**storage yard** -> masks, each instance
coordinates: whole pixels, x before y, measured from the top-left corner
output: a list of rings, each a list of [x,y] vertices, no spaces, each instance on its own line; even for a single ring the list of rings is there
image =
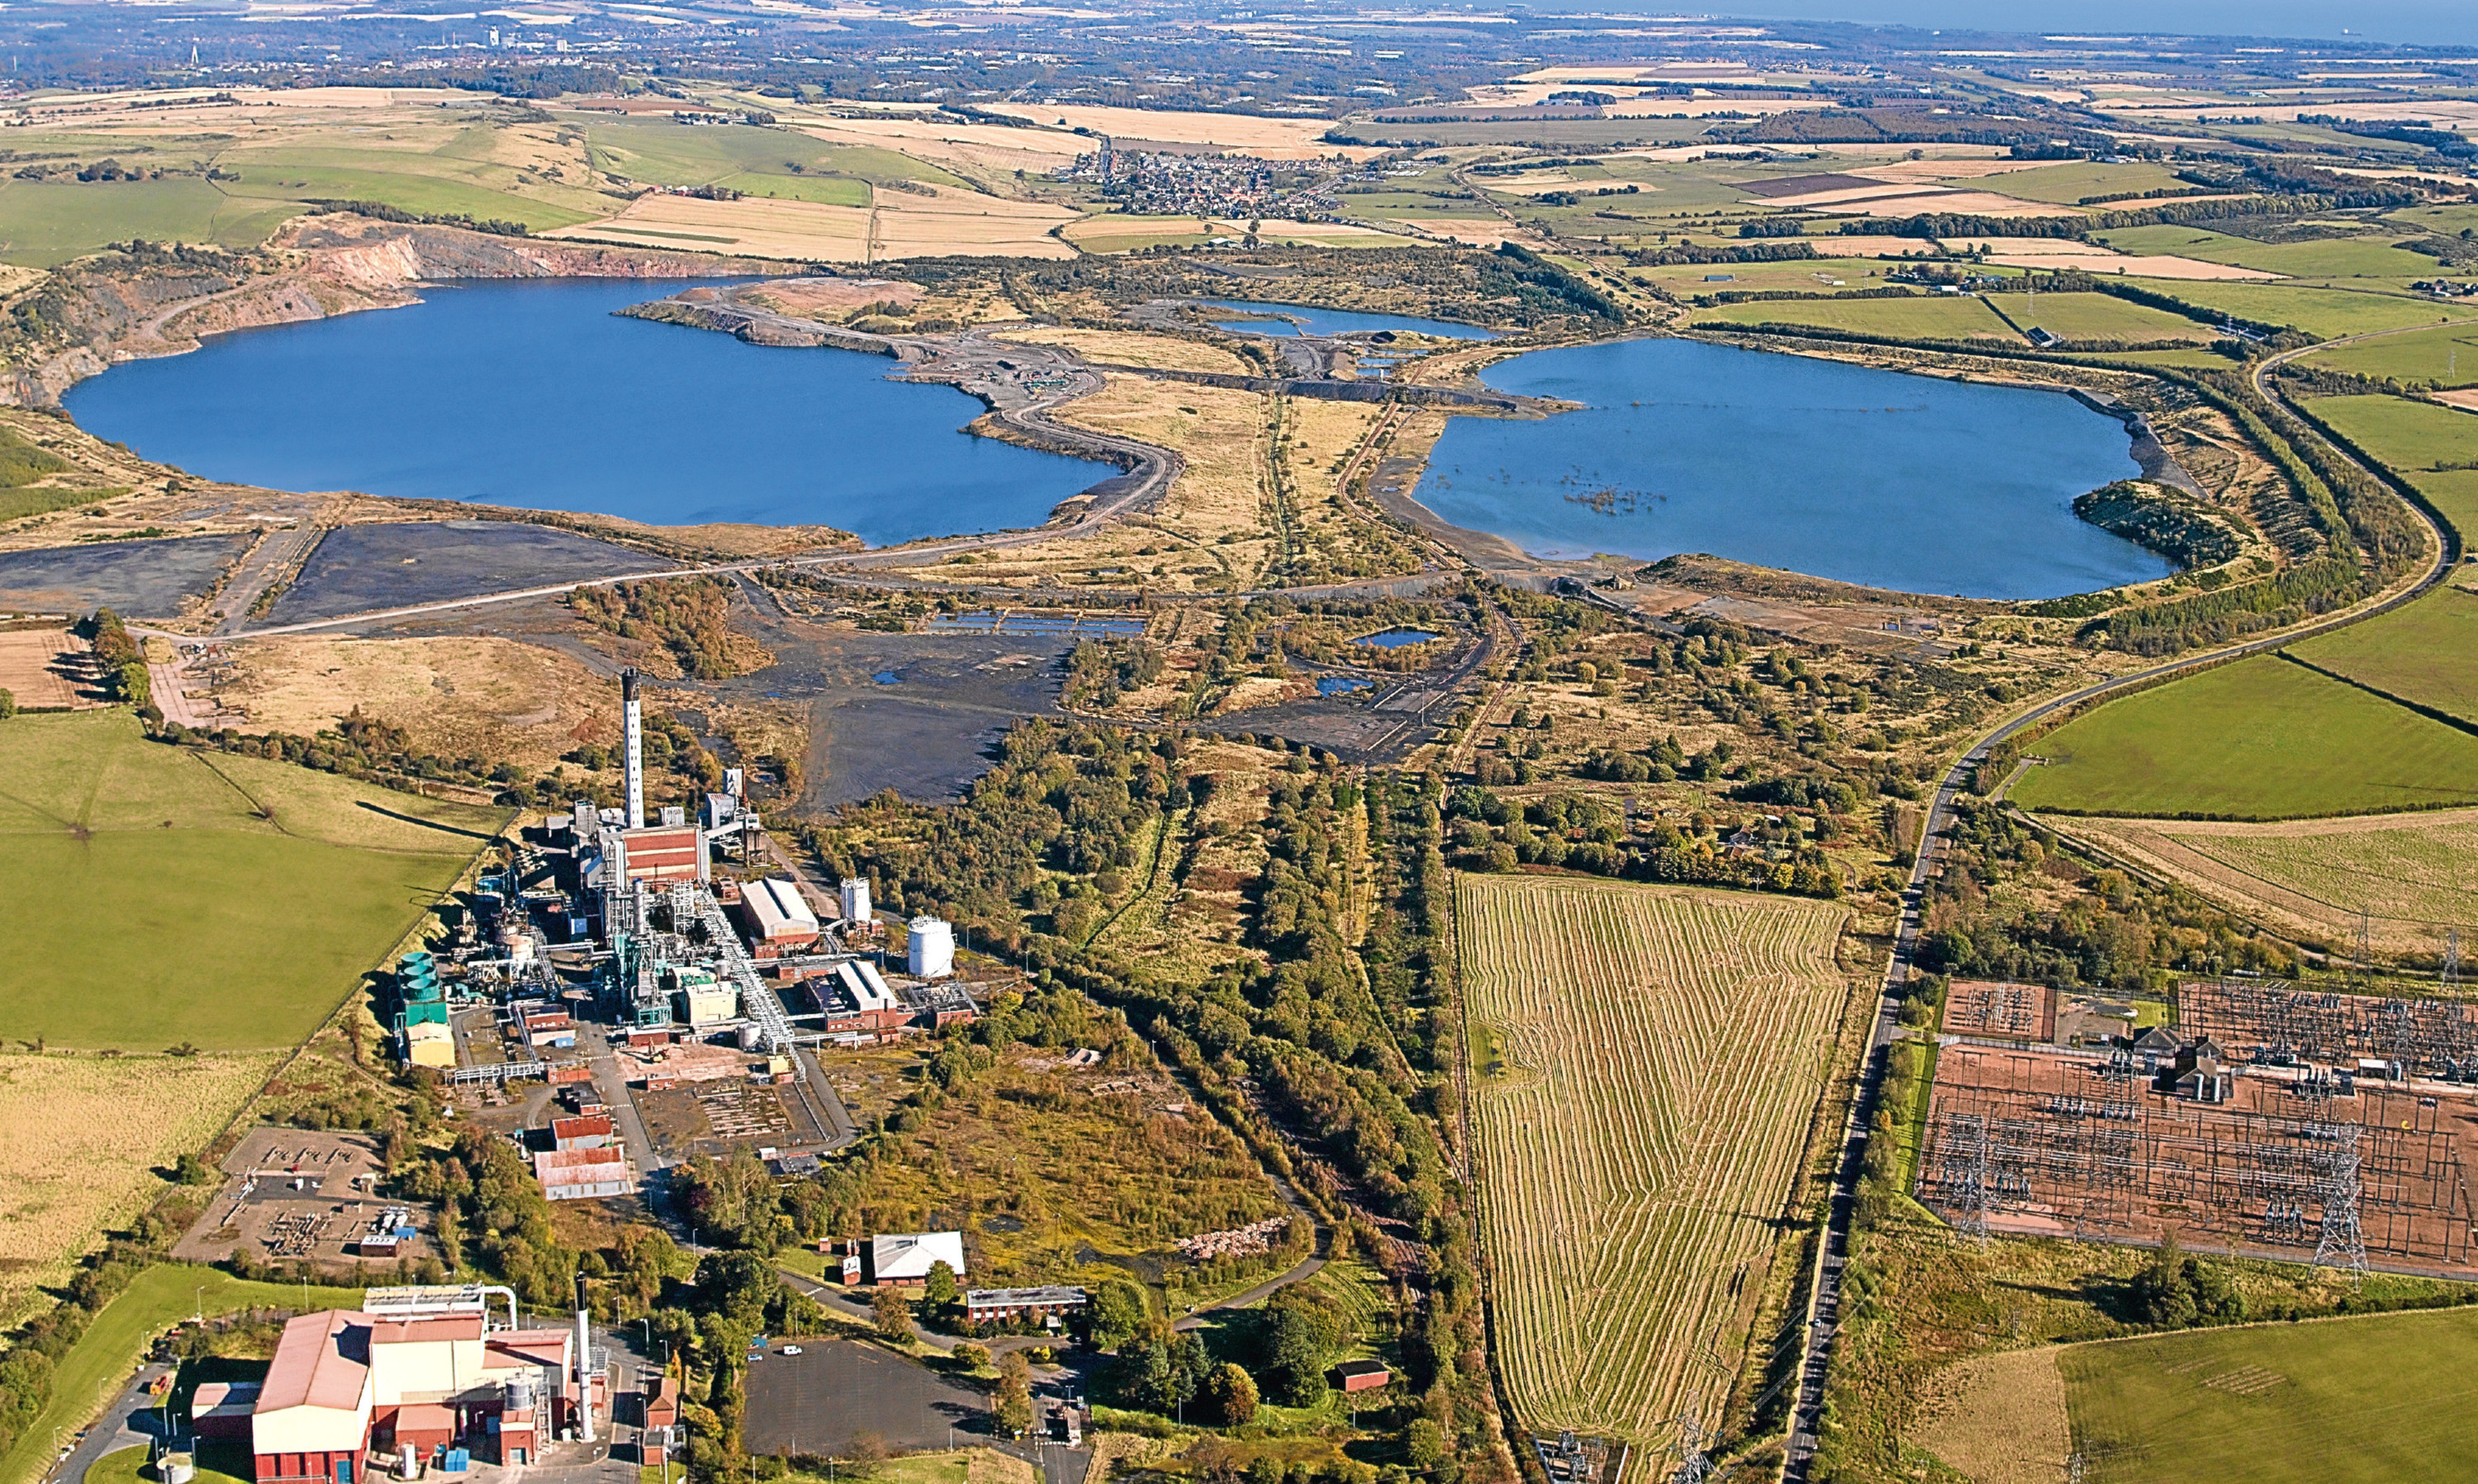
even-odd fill
[[[1961,1228],[2150,1245],[2172,1235],[2189,1246],[2223,1247],[2275,1259],[2464,1278],[2478,1276],[2469,1168],[2478,1157],[2478,1087],[2472,1087],[2473,1018],[2458,1003],[2299,993],[2268,982],[2234,980],[2184,986],[2176,1033],[2158,1027],[2111,1049],[1949,1043],[1939,1054],[1917,1185],[1919,1198]]]

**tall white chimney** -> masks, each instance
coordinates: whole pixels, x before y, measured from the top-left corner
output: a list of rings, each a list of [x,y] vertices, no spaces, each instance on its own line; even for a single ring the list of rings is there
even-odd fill
[[[622,671],[623,694],[624,769],[626,798],[626,824],[629,829],[643,828],[645,822],[642,732],[643,725],[639,672],[632,667]]]
[[[594,1441],[592,1377],[592,1352],[584,1276],[580,1273],[577,1279],[577,1308],[575,1312],[574,1368],[577,1390],[577,1424],[579,1441],[589,1443]],[[630,688],[633,692],[634,671],[629,673]]]

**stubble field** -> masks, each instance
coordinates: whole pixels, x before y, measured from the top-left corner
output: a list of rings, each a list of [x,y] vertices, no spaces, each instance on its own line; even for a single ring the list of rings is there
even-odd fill
[[[56,1052],[41,1054],[18,1048],[0,1057],[0,1324],[15,1324],[36,1296],[38,1287],[65,1281],[74,1260],[95,1243],[98,1233],[132,1220],[167,1188],[156,1170],[203,1146],[270,1074],[282,1052],[207,1054],[184,1059],[156,1055],[119,1057]]]
[[[1665,1437],[1690,1401],[1711,1421],[1738,1375],[1769,1269],[1783,1249],[1778,1222],[1796,1187],[1811,1118],[1822,1094],[1847,990],[1831,957],[1847,914],[1824,903],[1643,888],[1568,877],[1460,876],[1455,914],[1473,1035],[1476,1134],[1504,1372],[1520,1418],[1537,1432],[1573,1428],[1648,1442]]]

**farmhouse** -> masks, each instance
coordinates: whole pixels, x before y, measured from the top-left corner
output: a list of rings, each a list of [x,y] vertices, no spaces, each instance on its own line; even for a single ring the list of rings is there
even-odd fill
[[[959,1278],[967,1271],[961,1231],[876,1235],[869,1241],[870,1283],[913,1287],[924,1284],[934,1265],[943,1260]]]

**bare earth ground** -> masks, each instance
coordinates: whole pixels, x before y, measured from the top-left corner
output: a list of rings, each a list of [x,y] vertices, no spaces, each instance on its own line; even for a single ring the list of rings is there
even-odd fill
[[[2055,1484],[2065,1476],[2067,1456],[2072,1448],[2064,1385],[2056,1366],[2058,1346],[1988,1354],[1936,1371],[1921,1403],[1916,1441],[1976,1484]]]
[[[1251,374],[1255,369],[1232,353],[1213,345],[1162,335],[1047,326],[1029,326],[1006,331],[999,339],[1027,343],[1068,346],[1093,362],[1168,369]]]
[[[85,641],[63,629],[0,633],[0,690],[10,691],[18,708],[26,710],[76,709],[105,704],[100,696],[80,692],[69,669],[88,648]]]
[[[408,729],[423,749],[448,756],[474,756],[540,770],[583,742],[607,742],[618,736],[610,684],[575,659],[549,649],[497,638],[374,640],[298,636],[246,641],[233,646],[237,671],[216,699],[247,712],[249,727],[308,735],[335,725],[352,708]]]
[[[1268,449],[1268,398],[1253,392],[1113,375],[1102,392],[1068,404],[1055,414],[1057,421],[1172,448],[1185,457],[1186,466],[1157,505],[1147,515],[1090,536],[1049,541],[985,554],[975,561],[911,569],[905,575],[945,580],[1024,582],[1037,578],[1122,587],[1136,583],[1164,592],[1252,587],[1275,548],[1259,490]]]

